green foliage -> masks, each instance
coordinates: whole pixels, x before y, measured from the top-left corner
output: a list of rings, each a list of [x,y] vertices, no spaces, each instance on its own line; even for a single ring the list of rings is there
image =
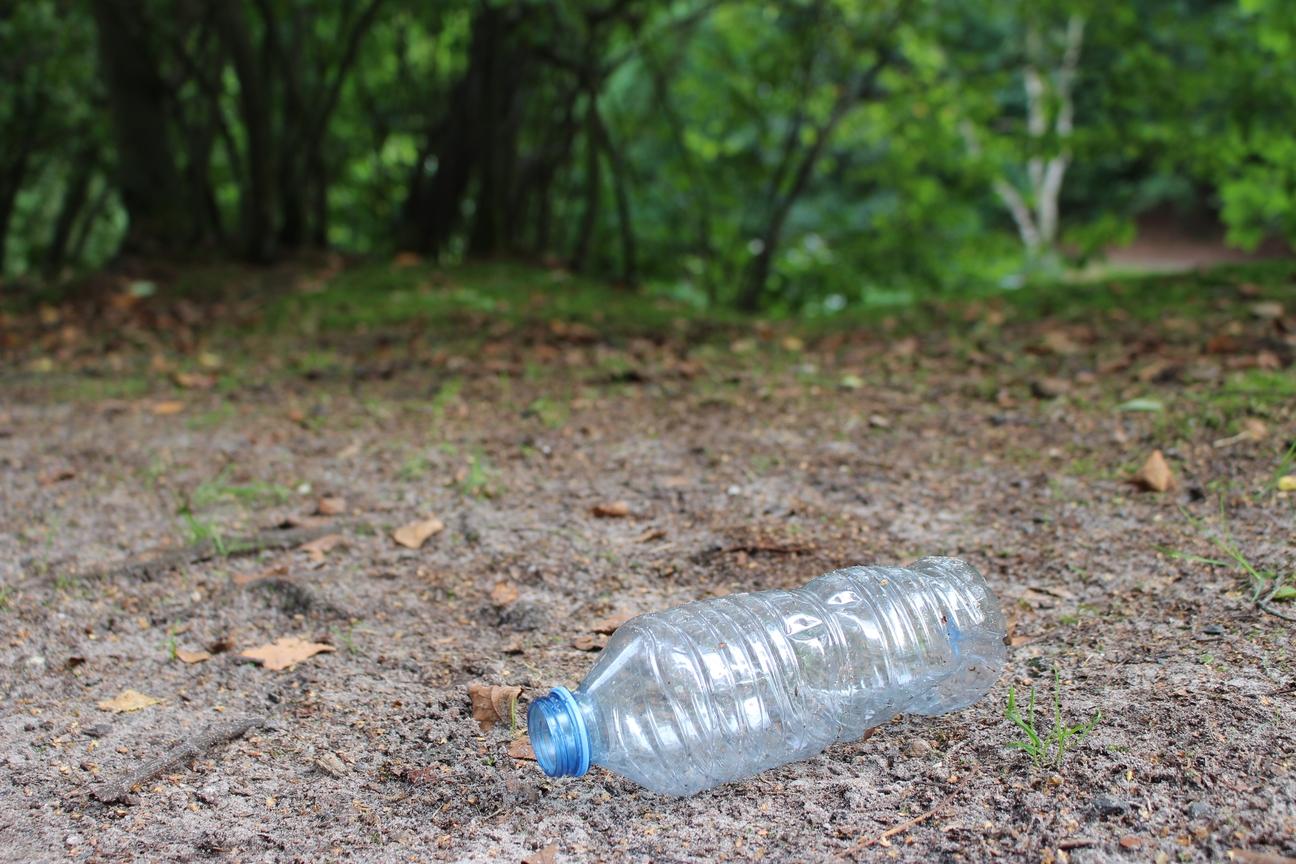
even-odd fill
[[[156,0],[27,0],[0,16],[0,278],[58,279],[62,266],[95,267],[118,250],[273,255],[319,244],[379,258],[416,248],[432,263],[519,254],[600,278],[613,277],[693,307],[744,304],[783,314],[834,315],[846,307],[882,308],[938,293],[1012,287],[1059,271],[1131,236],[1136,215],[1167,205],[1224,220],[1232,242],[1251,249],[1269,238],[1296,238],[1296,25],[1286,0],[1148,0],[1116,5],[1094,1],[794,0],[783,2],[492,0],[317,2],[282,0],[176,5]],[[371,268],[277,311],[300,324],[364,323],[473,305],[493,315],[501,298],[470,284],[430,287],[427,267]],[[579,279],[557,269],[547,284],[515,286],[561,298],[544,313],[587,316],[594,311]],[[124,178],[141,170],[157,182],[160,211],[173,214],[168,246]],[[153,111],[161,165],[140,164],[127,141],[140,110]],[[128,38],[132,49],[114,61],[110,48]]]
[[[1036,768],[1051,766],[1059,770],[1063,767],[1067,751],[1082,742],[1096,727],[1101,720],[1101,711],[1097,711],[1089,721],[1070,727],[1063,722],[1061,709],[1062,691],[1060,676],[1055,669],[1052,706],[1053,710],[1053,726],[1044,732],[1036,727],[1036,695],[1034,686],[1030,689],[1028,702],[1024,715],[1018,706],[1015,687],[1011,684],[1006,708],[1005,715],[1025,736],[1023,740],[1010,742],[1009,746],[1025,753]]]
[[[1228,568],[1245,576],[1250,593],[1250,600],[1261,610],[1277,617],[1292,621],[1296,618],[1275,608],[1271,603],[1296,601],[1296,585],[1291,584],[1296,573],[1283,573],[1276,570],[1258,568],[1243,551],[1232,535],[1224,508],[1224,502],[1221,498],[1218,528],[1213,529],[1204,520],[1196,518],[1181,507],[1181,513],[1198,536],[1207,540],[1224,555],[1224,559],[1214,559],[1160,546],[1157,550],[1174,559]],[[1296,455],[1296,443],[1284,455],[1277,470],[1282,471]]]

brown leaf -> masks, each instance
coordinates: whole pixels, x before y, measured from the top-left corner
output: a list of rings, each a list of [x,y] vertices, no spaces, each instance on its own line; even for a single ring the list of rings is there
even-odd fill
[[[512,740],[507,747],[507,752],[509,756],[517,760],[536,761],[536,757],[533,749],[528,737],[524,736]]]
[[[1168,491],[1176,484],[1174,475],[1160,450],[1154,450],[1149,456],[1141,468],[1131,479],[1133,483],[1146,490],[1160,492]]]
[[[618,501],[600,503],[591,508],[591,512],[595,517],[602,518],[623,518],[629,515],[630,509],[627,502],[618,500]]]
[[[1282,303],[1277,301],[1260,301],[1250,305],[1250,311],[1256,318],[1264,320],[1270,320],[1281,318],[1284,313],[1284,308]]]
[[[1249,438],[1254,441],[1261,441],[1268,435],[1268,426],[1261,420],[1257,418],[1247,418],[1242,421],[1242,432]]]
[[[263,580],[286,577],[289,573],[289,567],[285,564],[278,564],[253,573],[236,573],[232,575],[231,580],[236,587],[243,587]]]
[[[613,633],[622,625],[634,616],[627,614],[616,614],[596,621],[592,624],[590,629],[595,633],[609,635]]]
[[[583,651],[596,651],[600,650],[606,646],[607,640],[606,636],[600,635],[582,635],[575,638],[572,643],[573,648]]]
[[[264,668],[274,671],[289,670],[298,663],[319,653],[336,651],[334,647],[326,644],[309,642],[297,637],[281,637],[272,643],[244,651],[238,656],[260,662]]]
[[[187,664],[194,664],[206,661],[211,658],[212,654],[205,650],[190,651],[183,649],[176,649],[175,654],[178,659]]]
[[[516,701],[521,692],[521,688],[517,686],[505,686],[474,683],[467,686],[472,704],[472,716],[478,722],[484,732],[488,731],[501,721],[512,723]]]
[[[299,549],[307,553],[311,560],[317,563],[323,562],[327,553],[344,541],[342,535],[334,533],[325,535],[302,544]]]
[[[118,713],[131,712],[159,704],[164,700],[147,695],[133,689],[127,689],[117,696],[111,699],[98,702],[96,706],[102,710]]]
[[[517,600],[519,596],[519,590],[517,586],[510,582],[505,581],[496,584],[490,593],[491,601],[497,606],[508,606]]]
[[[664,529],[658,528],[651,528],[646,530],[635,538],[635,542],[643,543],[664,538],[667,533]]]
[[[557,844],[551,843],[539,850],[530,854],[523,859],[523,864],[557,864],[557,860],[558,848]]]
[[[347,502],[345,498],[338,496],[324,496],[319,499],[317,503],[317,514],[324,516],[332,516],[344,514],[347,510]]]
[[[69,467],[64,467],[41,476],[38,481],[43,486],[47,486],[74,479],[77,475],[76,470]]]
[[[215,386],[216,382],[215,376],[201,373],[177,372],[172,376],[177,385],[185,389],[206,390],[210,389]]]
[[[185,410],[185,403],[181,401],[170,400],[154,403],[151,410],[154,415],[162,416],[166,416],[178,414]]]
[[[396,543],[411,549],[420,549],[428,539],[444,529],[444,523],[436,517],[430,517],[409,523],[395,530],[391,535]]]
[[[1066,394],[1070,389],[1070,383],[1064,379],[1053,377],[1047,377],[1032,381],[1030,387],[1032,395],[1040,399],[1054,399]]]

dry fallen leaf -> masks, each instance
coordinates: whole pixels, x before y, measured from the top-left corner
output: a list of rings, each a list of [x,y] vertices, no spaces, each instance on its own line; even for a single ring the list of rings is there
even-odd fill
[[[264,580],[281,578],[289,576],[289,567],[285,564],[278,564],[253,573],[236,573],[232,575],[231,580],[236,587],[243,587]]]
[[[281,637],[274,642],[244,651],[238,656],[260,662],[264,668],[274,671],[290,669],[298,663],[318,653],[335,651],[334,647],[326,644],[310,642],[297,637]]]
[[[419,549],[431,537],[444,529],[444,523],[436,517],[430,517],[409,523],[395,530],[392,534],[393,539],[399,544],[411,549]]]
[[[624,501],[616,501],[597,504],[590,510],[595,517],[602,518],[623,518],[629,515],[630,511],[628,503]]]
[[[483,731],[488,731],[502,720],[512,725],[517,699],[521,692],[521,688],[517,686],[504,686],[475,683],[467,685],[472,704],[472,715],[479,723]]]
[[[1285,492],[1291,492],[1296,491],[1296,475],[1287,475],[1280,478],[1277,483],[1277,490]]]
[[[339,534],[327,534],[302,544],[299,549],[307,553],[311,560],[317,563],[323,562],[328,552],[343,542],[343,537]]]
[[[594,622],[591,626],[591,630],[595,633],[609,635],[613,633],[622,625],[634,616],[627,614],[615,614]]]
[[[175,654],[178,659],[187,664],[194,664],[206,661],[211,658],[212,654],[205,650],[190,651],[183,649],[176,649]]]
[[[659,528],[651,528],[646,530],[634,539],[636,542],[643,543],[664,538],[667,532],[663,529]]]
[[[347,510],[347,502],[345,498],[338,496],[326,496],[320,498],[317,503],[317,514],[324,516],[332,516],[344,514]]]
[[[491,601],[498,606],[508,606],[517,600],[519,596],[519,590],[516,585],[510,582],[500,582],[494,586],[490,593]]]
[[[575,638],[572,643],[573,648],[583,651],[597,651],[607,646],[607,637],[600,634],[598,635],[582,635]]]
[[[1281,318],[1284,313],[1284,308],[1282,303],[1277,301],[1260,301],[1250,305],[1250,310],[1255,317],[1264,320],[1270,320]]]
[[[182,372],[177,372],[172,376],[177,385],[185,389],[207,390],[215,386],[216,382],[215,376],[200,373]]]
[[[161,703],[162,699],[147,695],[133,689],[128,689],[112,699],[100,701],[96,704],[99,709],[116,713],[132,712]]]
[[[557,864],[557,858],[558,848],[557,844],[550,843],[541,849],[526,856],[523,860],[523,864]]]
[[[1154,450],[1137,473],[1131,478],[1132,482],[1144,489],[1151,491],[1166,492],[1176,484],[1174,475],[1160,450]]]
[[[536,761],[536,757],[533,749],[528,737],[525,736],[515,739],[510,742],[507,748],[507,752],[509,756],[517,760]]]
[[[174,415],[183,412],[185,408],[185,402],[171,400],[154,403],[151,410],[153,414],[160,416]]]

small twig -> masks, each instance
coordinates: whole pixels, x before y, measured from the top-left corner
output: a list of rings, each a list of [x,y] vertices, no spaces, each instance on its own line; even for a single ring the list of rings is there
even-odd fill
[[[810,547],[804,546],[762,543],[751,543],[729,546],[720,550],[721,554],[747,553],[752,554],[760,553],[773,554],[798,554],[813,551]]]
[[[952,800],[958,790],[953,790],[939,801],[930,809],[885,831],[881,834],[874,838],[864,838],[838,856],[842,858],[853,856],[860,850],[877,844],[888,845],[887,841],[892,837],[904,832],[930,818]]]
[[[75,575],[84,580],[101,581],[132,577],[153,577],[177,567],[207,561],[217,557],[232,557],[250,555],[263,551],[291,548],[338,530],[338,526],[319,526],[299,529],[274,529],[243,537],[224,538],[221,549],[213,540],[206,540],[174,550],[152,550],[120,564]]]
[[[90,794],[97,800],[105,804],[128,801],[132,789],[151,780],[157,776],[184,763],[196,758],[212,748],[240,738],[249,731],[264,724],[267,718],[260,716],[252,716],[212,725],[192,740],[180,742],[168,753],[146,763],[138,769],[115,781],[106,782],[92,790]]]

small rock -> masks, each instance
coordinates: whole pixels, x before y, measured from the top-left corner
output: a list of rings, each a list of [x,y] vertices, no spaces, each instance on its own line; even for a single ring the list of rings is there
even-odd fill
[[[1284,309],[1283,304],[1277,301],[1260,301],[1250,305],[1250,310],[1253,316],[1262,320],[1274,320],[1282,317],[1284,313]]]
[[[1198,819],[1203,820],[1212,818],[1214,814],[1214,809],[1211,805],[1204,801],[1198,800],[1189,805],[1188,812],[1190,819]]]
[[[916,738],[909,742],[905,749],[905,755],[916,758],[920,758],[929,754],[932,748],[926,741],[920,738]]]
[[[101,738],[110,733],[112,728],[111,724],[105,723],[97,723],[83,730],[86,735],[93,738]]]
[[[1224,635],[1224,630],[1222,626],[1218,624],[1211,624],[1203,627],[1202,634],[1210,636],[1220,636]]]
[[[1030,384],[1030,389],[1033,396],[1040,399],[1054,399],[1066,394],[1070,388],[1070,384],[1065,380],[1053,377],[1048,377],[1034,380]]]
[[[1124,814],[1129,808],[1128,803],[1113,796],[1105,795],[1097,795],[1092,802],[1092,806],[1095,813],[1100,816],[1118,816]]]
[[[65,839],[65,844],[70,847],[77,847],[83,844],[83,838],[77,834],[69,834]]]
[[[219,780],[206,785],[200,790],[195,793],[198,800],[210,806],[215,806],[228,797],[229,793],[229,783],[224,780]]]
[[[330,752],[326,752],[315,760],[315,766],[324,773],[335,778],[343,776],[346,772],[346,766],[338,756]]]

